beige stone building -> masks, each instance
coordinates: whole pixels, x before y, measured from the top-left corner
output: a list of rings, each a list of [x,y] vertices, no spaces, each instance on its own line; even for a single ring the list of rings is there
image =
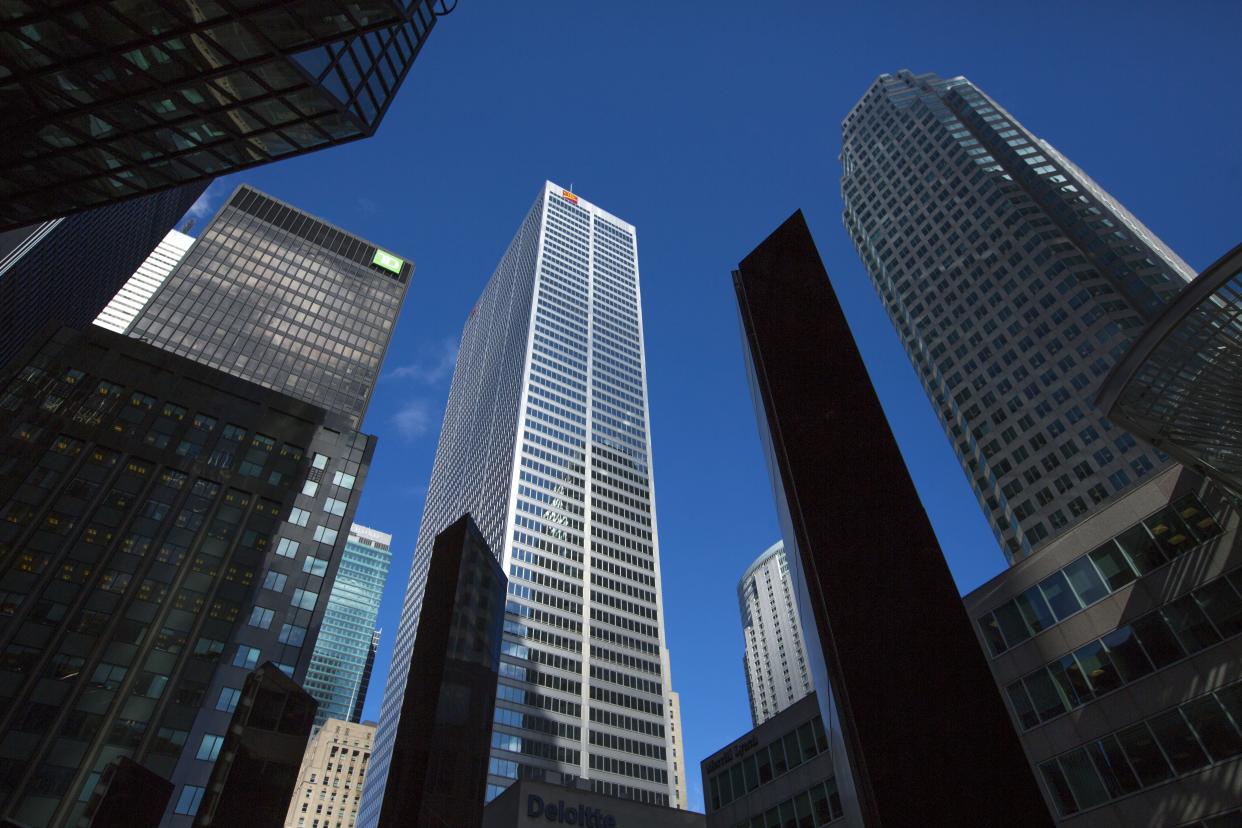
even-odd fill
[[[371,755],[376,726],[372,723],[361,724],[335,719],[329,719],[311,735],[299,772],[298,780],[284,824],[285,828],[354,828],[366,771]]]

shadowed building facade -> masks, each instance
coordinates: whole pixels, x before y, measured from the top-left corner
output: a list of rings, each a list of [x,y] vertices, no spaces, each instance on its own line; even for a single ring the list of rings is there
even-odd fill
[[[196,808],[194,828],[249,826],[279,826],[295,790],[304,750],[314,726],[316,701],[279,668],[268,661],[247,677],[207,785]]]
[[[981,585],[964,598],[1029,758],[1038,773],[1052,811],[1067,828],[1143,828],[1232,826],[1242,819],[1242,613],[1242,540],[1237,503],[1220,487],[1176,463],[1097,510],[1034,556]]]
[[[102,771],[117,757],[128,757],[177,784],[164,826],[188,827],[217,757],[247,674],[268,659],[301,683],[305,678],[346,537],[374,450],[374,439],[350,430],[344,417],[95,326],[49,331],[0,378],[0,673],[0,814],[39,827],[76,821]]]
[[[987,825],[1050,826],[1048,810],[988,669],[933,531],[920,502],[801,212],[797,212],[742,261],[734,275],[750,382],[823,720],[830,742],[845,817],[866,826]]]
[[[788,826],[818,828],[842,819],[844,811],[837,787],[827,734],[815,693],[811,692],[792,704],[787,706],[727,746],[703,759],[700,766],[708,828],[784,828]]]
[[[30,342],[46,323],[54,322],[77,328],[89,325],[108,305],[210,183],[204,180],[120,204],[111,204],[66,217],[56,218],[0,234],[0,370]]]
[[[389,761],[387,782],[378,821],[379,828],[446,825],[478,825],[482,822],[498,676],[507,579],[471,517],[467,514],[438,534],[433,548],[417,638],[410,659],[399,727]]]
[[[136,4],[96,1],[65,5],[22,3],[5,10],[5,37],[0,39],[0,110],[5,111],[5,141],[0,150],[0,229],[66,215],[76,211],[193,182],[201,182],[256,165],[372,135],[446,5],[442,0],[301,0],[284,4],[182,1]]]

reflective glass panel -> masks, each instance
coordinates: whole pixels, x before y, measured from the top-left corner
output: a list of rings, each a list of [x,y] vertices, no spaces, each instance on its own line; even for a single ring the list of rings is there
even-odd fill
[[[1063,572],[1057,571],[1040,583],[1040,589],[1053,613],[1058,621],[1081,609],[1081,605],[1078,599],[1070,588],[1068,580]]]

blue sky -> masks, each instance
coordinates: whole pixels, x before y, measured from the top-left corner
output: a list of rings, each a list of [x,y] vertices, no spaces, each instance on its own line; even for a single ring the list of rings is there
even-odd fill
[[[554,180],[637,226],[644,306],[657,505],[673,688],[681,692],[691,805],[702,808],[698,761],[749,728],[735,587],[742,570],[778,536],[743,367],[729,270],[793,210],[803,208],[960,589],[966,592],[999,572],[1004,561],[840,223],[839,121],[878,74],[904,68],[967,76],[1088,172],[1198,270],[1238,242],[1241,105],[1233,61],[1242,12],[1238,2],[978,4],[776,2],[625,2],[465,0],[435,30],[375,138],[242,173],[214,184],[205,216],[242,180],[323,217],[417,263],[411,288],[364,429],[381,438],[357,520],[395,535],[394,562],[379,621],[386,631],[365,715],[378,709],[461,325],[545,178]]]

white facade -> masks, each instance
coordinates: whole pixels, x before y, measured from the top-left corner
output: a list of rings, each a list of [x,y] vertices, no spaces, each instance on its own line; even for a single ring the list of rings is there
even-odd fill
[[[507,612],[487,796],[491,800],[520,775],[558,781],[581,778],[599,792],[667,806],[675,799],[666,703],[669,675],[663,624],[635,228],[549,182],[525,219],[466,322],[437,451],[382,706],[375,754],[360,823],[373,826],[379,812],[435,535],[466,512],[471,514],[509,577]]]
[[[738,584],[738,597],[744,637],[744,664],[753,725],[759,726],[814,690],[783,543],[778,540],[752,563]]]
[[[193,237],[174,229],[170,231],[94,320],[94,324],[119,333],[125,333],[134,320],[184,256],[194,242]]]

